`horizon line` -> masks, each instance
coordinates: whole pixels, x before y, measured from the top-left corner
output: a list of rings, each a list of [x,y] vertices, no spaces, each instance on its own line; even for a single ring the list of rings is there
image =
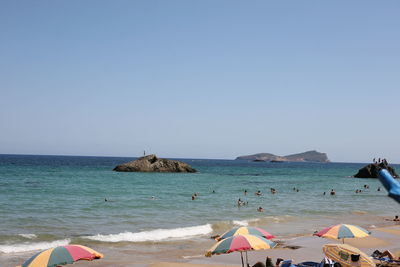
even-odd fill
[[[20,156],[51,156],[72,157],[88,157],[117,158],[139,158],[143,156],[119,156],[91,155],[83,155],[61,154],[31,154],[9,153],[0,153],[0,155],[8,155],[13,156],[11,155]],[[234,161],[238,159],[230,158],[192,158],[172,157],[168,157],[166,158],[179,159],[183,159],[204,160],[229,160]],[[328,162],[320,162],[323,163],[352,163],[369,164],[371,163],[365,162],[356,162],[334,161],[330,161]],[[313,161],[305,162],[293,162],[287,161],[287,163],[321,163],[319,162],[311,162]],[[400,163],[390,163],[398,165]],[[147,155],[151,155],[153,154],[149,154]],[[242,160],[245,161],[247,160]]]

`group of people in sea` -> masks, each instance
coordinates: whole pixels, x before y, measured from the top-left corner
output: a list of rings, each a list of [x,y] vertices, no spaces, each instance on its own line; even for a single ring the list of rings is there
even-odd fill
[[[331,189],[330,194],[331,195],[336,195],[336,191],[333,189]],[[326,195],[326,192],[323,192],[323,195]]]
[[[379,157],[377,161],[374,157],[373,159],[373,163],[375,164],[379,164],[382,163],[386,165],[388,165],[388,163],[386,159],[384,157],[381,161],[381,157],[380,159]]]

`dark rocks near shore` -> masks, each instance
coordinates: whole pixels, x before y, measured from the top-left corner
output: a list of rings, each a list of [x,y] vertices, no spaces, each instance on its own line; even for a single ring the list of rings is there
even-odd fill
[[[394,168],[392,167],[385,161],[386,162],[368,164],[359,170],[357,174],[354,175],[354,177],[359,178],[378,178],[379,176],[379,170],[382,169],[387,169],[391,175],[395,178],[399,178],[399,175],[396,173]]]
[[[197,171],[189,165],[185,163],[179,161],[159,158],[155,155],[147,155],[149,156],[140,157],[139,159],[122,164],[117,166],[113,169],[114,171],[125,172],[173,172],[178,173],[182,172],[187,173],[193,173]]]

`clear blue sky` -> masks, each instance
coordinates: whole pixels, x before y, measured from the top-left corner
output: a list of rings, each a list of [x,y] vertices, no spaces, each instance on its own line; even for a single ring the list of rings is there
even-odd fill
[[[400,64],[400,0],[378,1],[235,1],[231,0],[171,1],[99,1],[19,1],[5,0],[0,2],[0,153],[124,156],[140,156],[144,151],[164,157],[203,158],[234,158],[239,155],[266,152],[284,155],[314,149],[327,153],[332,161],[368,162],[374,157],[386,157],[389,162],[400,162],[399,130]]]

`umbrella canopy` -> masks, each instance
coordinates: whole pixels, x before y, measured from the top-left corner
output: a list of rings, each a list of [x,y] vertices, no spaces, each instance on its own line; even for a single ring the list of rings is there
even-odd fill
[[[351,267],[355,266],[364,267],[374,267],[375,263],[368,256],[368,255],[356,248],[346,244],[327,244],[323,246],[323,251],[326,256],[331,259],[335,261],[340,263],[344,267]]]
[[[209,257],[215,254],[225,254],[230,253],[236,251],[242,251],[240,252],[251,250],[256,250],[269,249],[275,247],[277,244],[261,236],[251,235],[245,234],[243,235],[236,235],[222,240],[218,242],[206,252],[206,256]]]
[[[326,228],[315,234],[314,235],[321,237],[327,238],[336,239],[353,238],[358,238],[367,237],[370,233],[369,231],[361,227],[347,224],[340,224]]]
[[[262,228],[254,227],[236,227],[226,232],[221,236],[217,239],[219,241],[227,238],[233,236],[238,235],[242,235],[246,234],[255,235],[261,236],[267,239],[271,239],[276,237],[263,229]]]
[[[48,249],[37,254],[33,256],[20,266],[23,267],[54,267],[58,265],[63,265],[67,264],[72,263],[79,260],[91,260],[100,258],[104,258],[103,254],[99,253],[92,249],[85,246],[77,245],[68,245],[64,246],[60,246],[55,248]]]

